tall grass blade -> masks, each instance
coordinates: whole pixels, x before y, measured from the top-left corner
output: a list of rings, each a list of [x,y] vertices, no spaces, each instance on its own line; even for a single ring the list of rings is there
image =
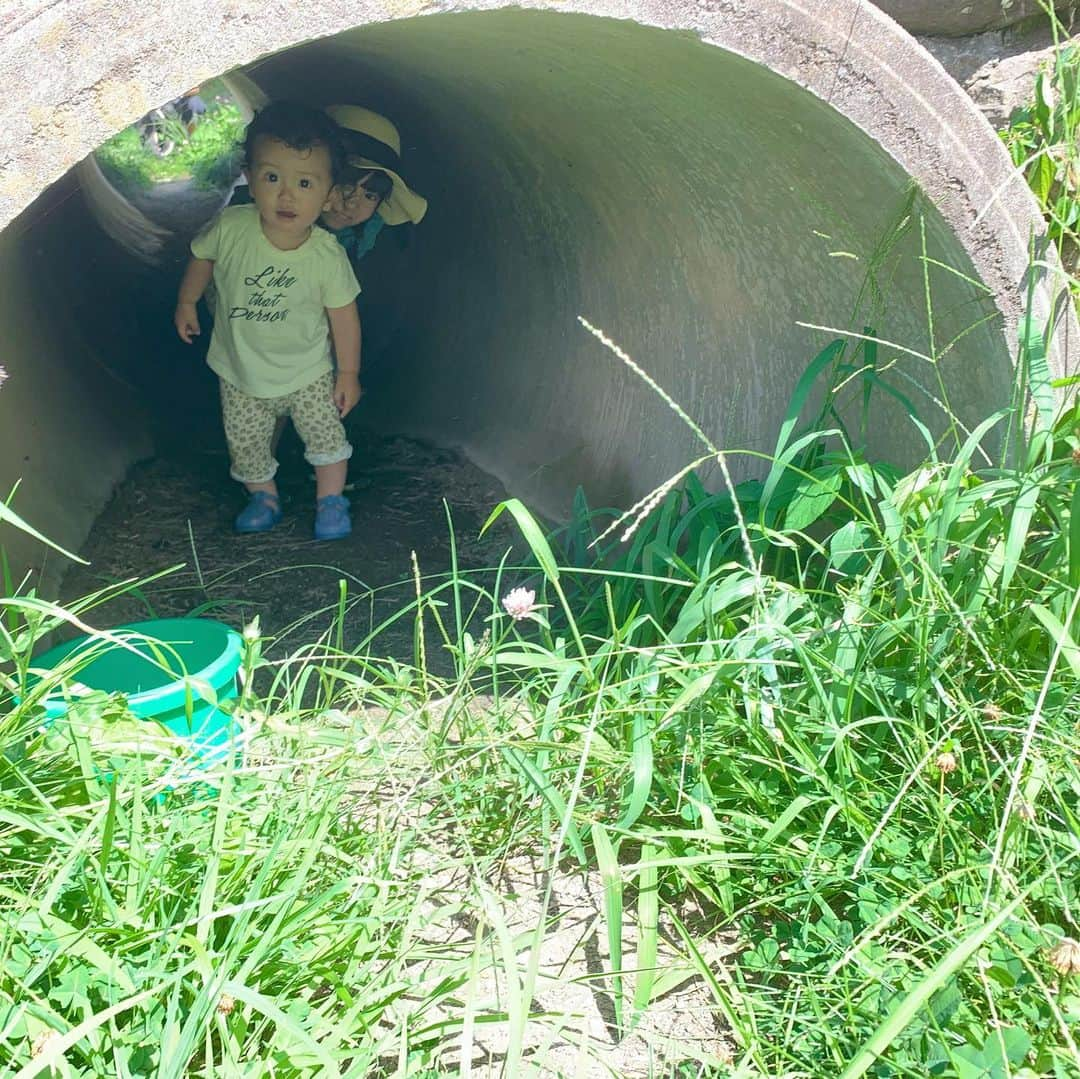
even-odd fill
[[[641,849],[641,859],[644,864],[639,872],[637,909],[638,919],[638,945],[635,963],[636,972],[633,1002],[633,1012],[630,1023],[631,1030],[644,1014],[650,1003],[657,973],[659,918],[658,868],[655,862],[661,852],[656,846],[646,843]]]
[[[1041,486],[1037,479],[1029,477],[1024,480],[1012,511],[1005,545],[999,585],[1001,594],[1005,593],[1012,581],[1014,574],[1021,564],[1028,537],[1029,528],[1040,496]]]
[[[1074,486],[1070,502],[1068,540],[1068,580],[1070,589],[1075,590],[1080,588],[1080,483]]]
[[[1038,603],[1031,603],[1028,608],[1033,616],[1038,620],[1047,631],[1051,638],[1056,649],[1058,649],[1068,665],[1074,677],[1080,678],[1080,648],[1066,627],[1058,620],[1056,616],[1043,605]]]
[[[4,502],[0,501],[0,523],[9,524],[75,562],[84,565],[89,565],[88,561],[72,553],[49,539],[30,525]]]
[[[1027,310],[1022,318],[1019,330],[1020,336],[1021,361],[1025,366],[1028,390],[1036,410],[1036,423],[1033,434],[1047,434],[1052,431],[1057,406],[1047,352],[1046,337],[1042,329],[1035,322],[1030,302]]]
[[[572,821],[572,811],[558,790],[536,766],[525,753],[511,747],[505,747],[501,750],[503,755],[549,805],[565,828],[566,839],[582,867],[589,862],[577,827]]]
[[[559,570],[556,560],[546,537],[533,516],[519,499],[508,499],[495,507],[481,528],[482,536],[504,512],[509,512],[513,517],[545,576],[554,582],[559,581]]]
[[[616,851],[602,823],[597,821],[592,824],[592,837],[604,894],[605,923],[607,934],[613,1003],[617,1027],[621,1031],[625,1030],[623,1021],[624,1009],[624,992],[622,968],[622,942],[623,890],[621,874]]]
[[[797,382],[779,431],[773,454],[774,459],[782,457],[788,449],[788,445],[803,409],[808,400],[821,373],[831,365],[836,363],[842,355],[845,347],[844,340],[835,340],[828,345],[812,359]]]
[[[625,810],[617,825],[620,830],[628,830],[639,818],[647,805],[653,782],[653,762],[652,735],[648,728],[647,716],[643,711],[636,711],[632,722],[631,775],[631,787]]]

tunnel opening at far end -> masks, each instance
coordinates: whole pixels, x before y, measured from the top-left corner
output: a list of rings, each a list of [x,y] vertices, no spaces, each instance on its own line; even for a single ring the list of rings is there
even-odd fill
[[[408,182],[430,202],[429,212],[404,243],[384,236],[359,268],[371,335],[355,429],[461,450],[478,468],[552,518],[564,518],[579,486],[591,505],[624,507],[702,454],[700,441],[665,400],[584,326],[582,319],[607,335],[669,393],[715,445],[743,452],[730,458],[736,479],[760,472],[806,364],[839,332],[869,333],[904,347],[876,356],[921,420],[937,432],[950,424],[942,406],[970,427],[1006,399],[1012,367],[999,302],[962,240],[887,147],[832,105],[769,66],[684,32],[587,14],[499,10],[440,14],[364,26],[279,52],[243,69],[268,96],[363,104],[397,123]],[[18,504],[47,533],[76,548],[115,483],[133,460],[170,447],[220,449],[213,380],[172,330],[172,307],[188,236],[178,235],[160,265],[151,269],[123,251],[97,227],[73,178],[50,189],[3,234],[3,257],[17,286],[5,296],[5,319],[14,332],[3,392],[5,484],[24,476]],[[852,419],[872,455],[905,464],[922,449],[905,405],[883,392]],[[366,461],[357,453],[349,476],[363,478]],[[393,513],[370,527],[393,529]]]

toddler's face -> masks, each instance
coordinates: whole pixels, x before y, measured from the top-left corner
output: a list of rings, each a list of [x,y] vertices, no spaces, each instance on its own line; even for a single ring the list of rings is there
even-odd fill
[[[278,246],[296,246],[304,240],[326,205],[331,186],[331,157],[326,146],[317,145],[308,150],[297,150],[276,139],[264,136],[256,139],[252,165],[248,177],[251,194],[257,208],[267,237]]]
[[[369,220],[378,208],[381,200],[377,194],[365,190],[363,186],[371,175],[369,171],[354,184],[346,187],[336,186],[331,190],[325,211],[322,216],[322,223],[332,229],[337,230],[361,224]]]

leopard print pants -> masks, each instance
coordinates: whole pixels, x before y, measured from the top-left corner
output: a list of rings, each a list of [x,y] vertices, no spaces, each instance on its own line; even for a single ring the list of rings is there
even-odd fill
[[[231,463],[230,476],[241,483],[258,484],[268,482],[276,473],[278,465],[272,454],[273,436],[278,417],[290,416],[305,448],[305,459],[314,466],[333,464],[351,457],[352,449],[333,401],[334,376],[329,371],[307,386],[282,397],[260,398],[249,396],[225,380],[220,378],[222,414]]]

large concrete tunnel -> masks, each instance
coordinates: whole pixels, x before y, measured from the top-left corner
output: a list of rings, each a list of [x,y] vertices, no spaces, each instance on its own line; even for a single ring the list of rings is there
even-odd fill
[[[432,208],[391,277],[404,331],[369,414],[385,427],[458,447],[535,507],[558,517],[580,483],[593,504],[625,505],[701,452],[673,411],[579,324],[579,314],[605,331],[679,401],[718,445],[768,452],[801,370],[834,334],[800,324],[862,330],[925,354],[958,339],[936,366],[896,350],[883,355],[931,428],[942,429],[941,394],[968,425],[1008,402],[1030,237],[1042,231],[1036,208],[992,130],[956,84],[897,24],[864,0],[553,0],[509,8],[479,1],[333,0],[313,6],[248,0],[196,0],[175,11],[153,4],[22,0],[0,45],[0,72],[9,91],[0,106],[1,361],[9,376],[0,392],[0,495],[22,480],[13,506],[46,535],[76,550],[116,483],[163,429],[185,424],[171,321],[145,318],[155,303],[168,313],[176,277],[137,268],[95,226],[69,170],[113,133],[202,80],[239,67],[271,95],[360,103],[392,116],[404,135],[408,178]],[[900,461],[915,459],[923,443],[901,409],[884,403],[873,419],[872,453]],[[41,564],[42,547],[5,527],[3,538],[17,565]],[[1063,319],[1050,358],[1058,374],[1076,366]],[[1035,286],[1036,312],[1045,318],[1055,298],[1049,277]],[[928,331],[925,268],[933,296],[933,341]],[[365,283],[378,294],[390,278]]]

